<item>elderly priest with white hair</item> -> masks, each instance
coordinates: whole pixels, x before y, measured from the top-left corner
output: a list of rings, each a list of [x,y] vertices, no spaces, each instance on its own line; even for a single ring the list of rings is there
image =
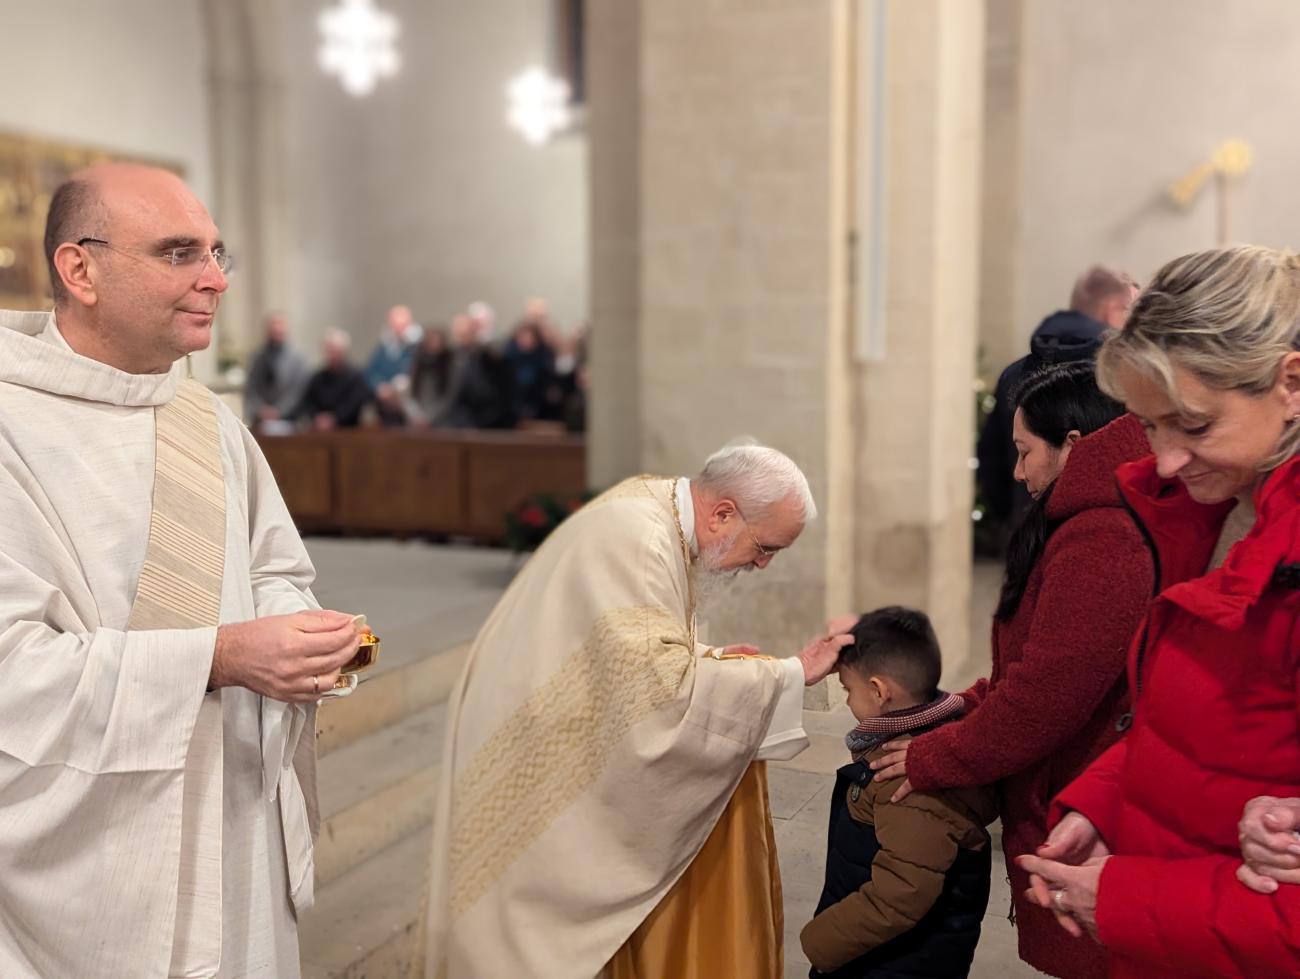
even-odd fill
[[[435,829],[426,965],[428,979],[500,977],[645,979],[779,976],[782,972],[781,894],[763,759],[791,758],[808,744],[802,725],[802,690],[829,674],[849,636],[822,636],[790,659],[763,658],[748,646],[711,647],[696,640],[696,611],[739,571],[765,568],[778,552],[792,545],[816,512],[807,481],[794,462],[774,448],[734,443],[713,455],[695,480],[635,477],[600,496],[559,527],[514,581],[478,636],[452,697]]]

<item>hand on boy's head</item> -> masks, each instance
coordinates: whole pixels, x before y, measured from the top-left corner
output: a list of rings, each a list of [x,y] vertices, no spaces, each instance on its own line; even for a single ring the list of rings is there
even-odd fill
[[[812,685],[823,679],[835,670],[841,649],[853,643],[852,636],[842,634],[818,637],[811,641],[798,655],[804,669],[805,685]]]
[[[850,633],[859,620],[860,616],[851,614],[849,615],[843,615],[833,618],[827,623],[825,632],[829,635],[837,635]]]

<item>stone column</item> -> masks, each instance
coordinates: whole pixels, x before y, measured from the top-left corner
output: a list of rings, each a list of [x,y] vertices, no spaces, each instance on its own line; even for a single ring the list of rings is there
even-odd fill
[[[284,168],[285,148],[284,90],[278,49],[282,12],[281,4],[264,0],[205,1],[202,5],[208,48],[214,184],[213,200],[207,202],[238,265],[231,288],[222,301],[216,332],[216,359],[242,363],[261,342],[261,321],[266,312],[283,307],[292,242],[288,241],[284,218],[290,197]]]
[[[985,5],[964,0],[890,0],[887,11],[886,192],[885,355],[882,361],[858,366],[856,409],[857,478],[854,592],[858,609],[894,603],[918,606],[930,613],[943,644],[948,676],[959,673],[969,649],[973,427],[980,231],[979,211]]]
[[[597,345],[635,342],[635,348],[593,360],[592,472],[612,478],[642,470],[689,475],[714,448],[743,433],[788,452],[806,471],[823,515],[796,544],[762,573],[744,576],[707,616],[708,637],[719,642],[755,641],[775,653],[791,653],[832,614],[906,599],[931,611],[953,656],[965,655],[969,556],[971,383],[974,375],[983,4],[966,0],[888,2],[888,214],[870,218],[886,221],[888,354],[880,363],[858,364],[849,328],[851,310],[862,301],[850,276],[850,242],[864,237],[854,218],[855,84],[865,76],[869,52],[855,45],[855,21],[870,4],[839,0],[792,3],[773,0],[654,0],[632,15],[616,3],[594,3],[590,31],[594,310],[612,293],[637,299],[606,340],[607,323],[596,317]]]
[[[736,436],[751,435],[790,454],[808,474],[815,497],[825,506],[833,461],[828,445],[828,419],[848,406],[832,404],[830,373],[842,354],[835,345],[833,290],[845,271],[835,260],[844,243],[843,208],[839,206],[843,147],[834,138],[849,96],[839,59],[848,6],[839,2],[755,3],[751,0],[656,0],[643,6],[642,40],[640,396],[643,467],[654,472],[693,473],[709,453]],[[756,642],[772,653],[791,654],[823,624],[828,613],[828,540],[836,528],[824,518],[809,526],[796,546],[761,573],[744,576],[704,615],[707,637],[716,642]]]
[[[588,5],[587,34],[588,130],[601,136],[589,141],[589,244],[591,275],[591,372],[599,381],[589,392],[588,472],[590,485],[601,489],[640,469],[639,337],[641,278],[641,114],[640,110],[641,0],[599,0]]]
[[[979,372],[992,385],[1003,367],[1027,353],[1024,334],[1031,324],[1019,322],[1017,258],[1020,244],[1024,83],[1025,0],[988,0],[987,10],[984,133],[982,191],[983,204],[980,283]]]

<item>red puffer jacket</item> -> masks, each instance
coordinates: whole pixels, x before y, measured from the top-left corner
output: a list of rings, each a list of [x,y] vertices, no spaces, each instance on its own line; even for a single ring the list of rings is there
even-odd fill
[[[1170,979],[1190,976],[1255,978],[1300,976],[1300,886],[1284,886],[1268,897],[1248,890],[1234,878],[1241,861],[1236,828],[1246,801],[1258,795],[1300,796],[1300,738],[1297,683],[1300,654],[1300,457],[1277,468],[1256,494],[1257,523],[1217,570],[1204,574],[1230,503],[1207,507],[1193,502],[1179,482],[1158,479],[1152,459],[1126,466],[1120,473],[1121,490],[1158,554],[1158,577],[1163,587],[1133,645],[1128,668],[1137,706],[1132,729],[1059,796],[1053,807],[1053,822],[1072,808],[1092,820],[1114,853],[1102,871],[1097,902],[1098,935],[1110,954],[1110,974],[1117,979]]]
[[[1072,979],[1105,979],[1105,951],[1088,939],[1074,939],[1061,929],[1052,914],[1024,900],[1029,876],[1012,862],[1019,855],[1033,853],[1046,836],[1049,806],[1053,797],[1121,736],[1119,723],[1130,708],[1124,667],[1127,649],[1153,594],[1154,566],[1143,538],[1121,499],[1114,479],[1117,467],[1151,453],[1141,424],[1128,414],[1076,443],[1048,501],[1047,517],[1056,526],[1029,579],[1017,611],[1007,622],[994,621],[992,637],[993,674],[964,694],[977,708],[960,720],[913,739],[908,754],[908,776],[916,790],[998,783],[1004,848],[1012,889],[1021,959],[1050,975]]]

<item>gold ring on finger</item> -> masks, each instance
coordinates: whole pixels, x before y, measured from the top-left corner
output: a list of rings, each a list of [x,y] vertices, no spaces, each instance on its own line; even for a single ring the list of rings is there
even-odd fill
[[[315,696],[319,696],[319,677],[313,674],[313,692]]]

